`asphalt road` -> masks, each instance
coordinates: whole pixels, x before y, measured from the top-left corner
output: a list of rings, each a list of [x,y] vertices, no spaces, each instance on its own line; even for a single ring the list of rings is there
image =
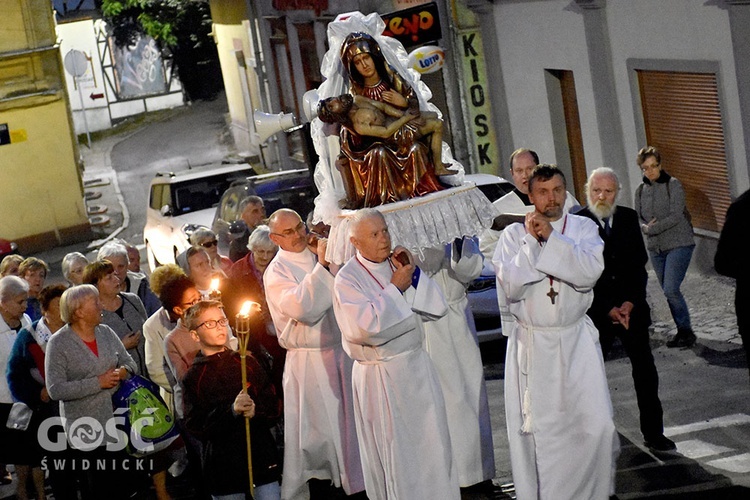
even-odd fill
[[[226,130],[224,115],[229,111],[223,94],[213,101],[198,101],[187,107],[164,113],[161,120],[148,124],[130,135],[113,147],[110,158],[117,175],[121,191],[130,215],[130,224],[119,236],[138,246],[143,243],[143,228],[145,224],[149,185],[155,173],[187,169],[187,167],[219,162],[230,153],[224,137]]]

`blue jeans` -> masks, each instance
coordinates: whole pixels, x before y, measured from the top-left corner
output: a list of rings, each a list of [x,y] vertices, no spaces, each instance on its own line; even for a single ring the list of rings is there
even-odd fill
[[[678,329],[692,329],[689,310],[680,288],[685,276],[692,257],[694,246],[682,246],[663,252],[649,251],[652,264],[659,282],[664,292],[673,318]]]

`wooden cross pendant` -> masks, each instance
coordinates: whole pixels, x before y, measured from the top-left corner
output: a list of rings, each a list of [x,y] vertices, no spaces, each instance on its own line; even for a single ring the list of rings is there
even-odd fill
[[[554,305],[555,303],[555,299],[558,294],[551,285],[549,292],[546,294],[549,298],[550,296],[551,304]]]

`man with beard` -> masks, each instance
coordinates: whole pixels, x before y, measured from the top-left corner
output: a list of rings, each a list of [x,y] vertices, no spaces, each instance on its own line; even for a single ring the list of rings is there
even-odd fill
[[[516,324],[509,333],[505,369],[505,406],[512,471],[518,498],[533,500],[541,498],[571,499],[607,499],[614,491],[615,462],[619,447],[602,355],[595,326],[585,313],[593,302],[593,289],[604,268],[603,245],[595,223],[587,218],[564,213],[566,191],[564,174],[555,165],[538,165],[529,180],[529,196],[536,209],[525,215],[525,224],[514,223],[503,231],[493,260],[498,280]]]
[[[501,215],[495,218],[493,225],[490,229],[485,230],[480,236],[480,250],[485,257],[486,261],[491,261],[501,233],[504,228],[515,222],[524,222],[524,214],[534,211],[534,204],[530,201],[528,181],[539,162],[539,157],[535,151],[525,148],[519,148],[512,153],[509,160],[509,169],[514,186],[513,190],[492,203]],[[565,199],[564,209],[566,213],[579,204],[572,194],[568,192]]]
[[[658,376],[650,346],[648,328],[651,323],[650,309],[646,299],[647,273],[645,268],[648,258],[641,234],[637,213],[632,209],[615,204],[620,188],[618,179],[614,171],[604,167],[592,171],[586,186],[588,206],[577,213],[589,218],[598,224],[600,237],[604,240],[604,255],[605,269],[594,288],[594,300],[587,313],[599,331],[601,348],[605,359],[613,345],[615,338],[619,338],[632,364],[632,373],[640,415],[640,427],[647,447],[653,452],[667,452],[675,449],[675,443],[663,435],[663,411],[658,395]]]

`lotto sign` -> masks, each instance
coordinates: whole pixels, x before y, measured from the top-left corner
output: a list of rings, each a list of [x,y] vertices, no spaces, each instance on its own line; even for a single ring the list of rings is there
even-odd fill
[[[426,74],[435,72],[439,70],[443,67],[445,60],[445,53],[443,49],[437,46],[424,46],[415,50],[409,54],[409,63],[411,67],[421,74]]]

